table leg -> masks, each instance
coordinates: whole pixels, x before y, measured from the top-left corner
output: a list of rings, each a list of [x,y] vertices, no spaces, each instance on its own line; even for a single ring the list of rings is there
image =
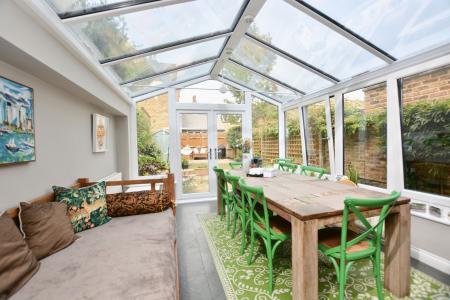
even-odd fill
[[[386,219],[385,224],[386,228],[385,233],[385,241],[384,278],[385,288],[392,292],[396,297],[404,297],[409,295],[410,291],[410,252],[411,246],[410,233],[411,223],[410,204],[399,205],[399,212],[390,214]]]
[[[317,220],[302,221],[294,217],[291,218],[292,236],[292,279],[293,283],[292,292],[292,298],[298,300],[305,300],[318,299],[318,229]]]

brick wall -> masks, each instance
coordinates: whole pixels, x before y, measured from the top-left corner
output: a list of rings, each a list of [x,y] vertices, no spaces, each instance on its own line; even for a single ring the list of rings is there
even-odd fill
[[[348,170],[350,163],[358,172],[360,182],[381,187],[386,187],[386,154],[384,148],[384,144],[379,135],[374,129],[369,126],[364,130],[360,130],[354,134],[344,133],[344,174],[348,175]],[[344,100],[344,110],[347,105],[357,105],[366,115],[386,111],[387,99],[386,84],[383,83],[362,89],[362,103],[355,100]]]
[[[168,93],[159,95],[137,103],[137,109],[143,109],[145,113],[149,116],[150,120],[150,127],[153,133],[162,129],[169,129],[168,102]]]
[[[450,99],[450,67],[446,67],[441,69],[432,71],[409,77],[403,79],[403,87],[402,91],[403,95],[403,104],[414,103],[421,100],[431,100]]]

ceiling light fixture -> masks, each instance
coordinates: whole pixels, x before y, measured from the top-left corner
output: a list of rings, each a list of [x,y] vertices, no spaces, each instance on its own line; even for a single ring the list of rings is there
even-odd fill
[[[221,84],[223,85],[219,88],[219,91],[223,94],[225,94],[228,90],[225,84]]]

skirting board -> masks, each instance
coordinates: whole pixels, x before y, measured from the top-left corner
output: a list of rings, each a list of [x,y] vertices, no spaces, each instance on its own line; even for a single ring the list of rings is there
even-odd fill
[[[211,198],[207,198],[191,199],[177,199],[176,201],[176,205],[179,205],[193,203],[197,203],[206,202],[217,201],[217,198],[215,197],[209,197]]]
[[[450,275],[450,260],[441,257],[422,249],[412,246],[411,249],[411,256],[421,262],[425,264],[446,274]]]

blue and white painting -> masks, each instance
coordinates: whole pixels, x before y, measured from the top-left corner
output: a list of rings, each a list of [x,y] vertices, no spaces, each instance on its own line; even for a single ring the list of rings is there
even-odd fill
[[[33,97],[33,89],[0,76],[0,165],[23,162],[35,161],[35,141],[34,120]]]

